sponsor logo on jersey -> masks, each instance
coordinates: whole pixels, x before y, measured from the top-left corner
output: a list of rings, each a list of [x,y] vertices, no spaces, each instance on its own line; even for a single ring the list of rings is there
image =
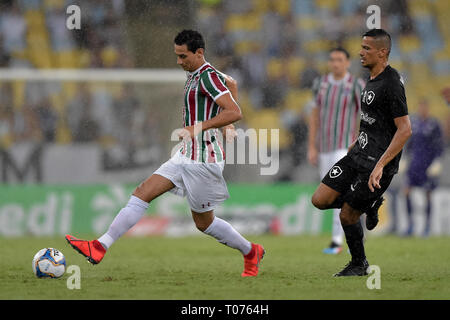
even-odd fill
[[[364,113],[362,112],[360,113],[361,117],[361,120],[366,122],[371,125],[377,120],[373,118],[368,115],[368,113]]]
[[[365,132],[361,132],[358,138],[358,141],[361,148],[364,149],[368,143],[368,137],[366,133]]]

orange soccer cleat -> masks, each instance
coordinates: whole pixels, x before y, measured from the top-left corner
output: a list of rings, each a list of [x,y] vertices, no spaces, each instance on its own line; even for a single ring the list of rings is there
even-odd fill
[[[94,240],[90,241],[78,239],[70,235],[66,235],[65,238],[70,245],[77,251],[81,254],[86,257],[89,262],[93,264],[98,264],[103,258],[106,252],[105,248],[101,244],[98,240]]]
[[[250,252],[248,254],[244,256],[244,270],[241,275],[243,277],[253,276],[257,276],[258,274],[259,269],[259,265],[264,256],[265,252],[265,250],[262,245],[252,243],[252,248]]]

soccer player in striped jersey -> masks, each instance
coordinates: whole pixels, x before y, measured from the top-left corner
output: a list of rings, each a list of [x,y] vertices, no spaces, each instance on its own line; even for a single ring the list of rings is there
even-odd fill
[[[240,251],[244,258],[244,270],[240,276],[257,276],[259,269],[259,264],[265,253],[264,249],[261,245],[250,242],[241,235],[227,222],[214,215],[214,208],[230,197],[222,173],[224,168],[225,156],[220,140],[220,128],[224,129],[227,139],[235,134],[233,123],[241,119],[242,115],[237,102],[237,84],[232,78],[218,71],[206,61],[204,55],[205,43],[201,34],[192,30],[182,30],[174,40],[174,51],[177,57],[177,62],[187,73],[187,80],[184,87],[183,128],[177,131],[183,142],[181,149],[162,165],[147,179],[136,188],[128,203],[117,215],[106,233],[96,240],[91,241],[81,240],[66,234],[66,239],[72,247],[85,256],[89,262],[96,264],[101,261],[109,247],[122,235],[140,220],[152,200],[168,191],[187,198],[196,227],[204,233],[213,237],[223,244]]]
[[[320,176],[323,177],[335,163],[346,155],[348,148],[356,138],[358,130],[361,92],[365,84],[363,80],[350,74],[348,70],[350,63],[350,55],[344,48],[338,47],[330,50],[328,65],[331,72],[315,80],[313,88],[315,95],[315,106],[312,111],[309,123],[308,160],[314,166],[319,166]],[[332,239],[329,247],[322,251],[327,254],[337,254],[342,251],[343,231],[339,216],[340,209],[333,209]]]

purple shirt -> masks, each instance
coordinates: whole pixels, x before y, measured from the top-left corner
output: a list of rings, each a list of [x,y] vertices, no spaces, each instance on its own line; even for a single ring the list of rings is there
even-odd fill
[[[422,118],[416,116],[411,117],[412,135],[406,148],[406,152],[410,155],[411,160],[408,173],[415,172],[420,172],[424,173],[434,160],[442,154],[443,150],[443,144],[441,127],[437,119],[433,118],[422,119]]]

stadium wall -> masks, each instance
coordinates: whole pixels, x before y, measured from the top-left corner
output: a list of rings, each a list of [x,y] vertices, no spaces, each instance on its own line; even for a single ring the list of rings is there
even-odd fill
[[[135,184],[88,184],[84,185],[16,184],[0,186],[0,237],[41,236],[53,236],[67,233],[82,234],[103,234],[117,213],[127,202]],[[312,234],[331,233],[331,213],[321,212],[313,207],[309,201],[316,185],[284,184],[229,184],[230,197],[223,205],[215,210],[216,215],[224,218],[235,226],[238,231],[244,234],[262,234],[266,233],[286,235],[297,234]],[[128,236],[147,236],[156,235],[175,236],[196,235],[200,234],[196,229],[190,216],[190,212],[186,199],[167,193],[152,202],[147,214],[128,232]],[[434,208],[431,235],[450,235],[449,195],[450,189],[440,188],[435,193],[433,199]],[[398,225],[402,228],[406,228],[406,217],[404,209],[404,201],[402,197],[393,198],[388,195],[388,203],[381,208],[379,227],[371,234],[383,234],[389,229],[391,222],[391,209],[393,204],[398,210]],[[423,226],[424,215],[417,211],[414,215],[418,234]],[[413,197],[418,204],[417,208],[424,208],[423,195],[418,192]]]

